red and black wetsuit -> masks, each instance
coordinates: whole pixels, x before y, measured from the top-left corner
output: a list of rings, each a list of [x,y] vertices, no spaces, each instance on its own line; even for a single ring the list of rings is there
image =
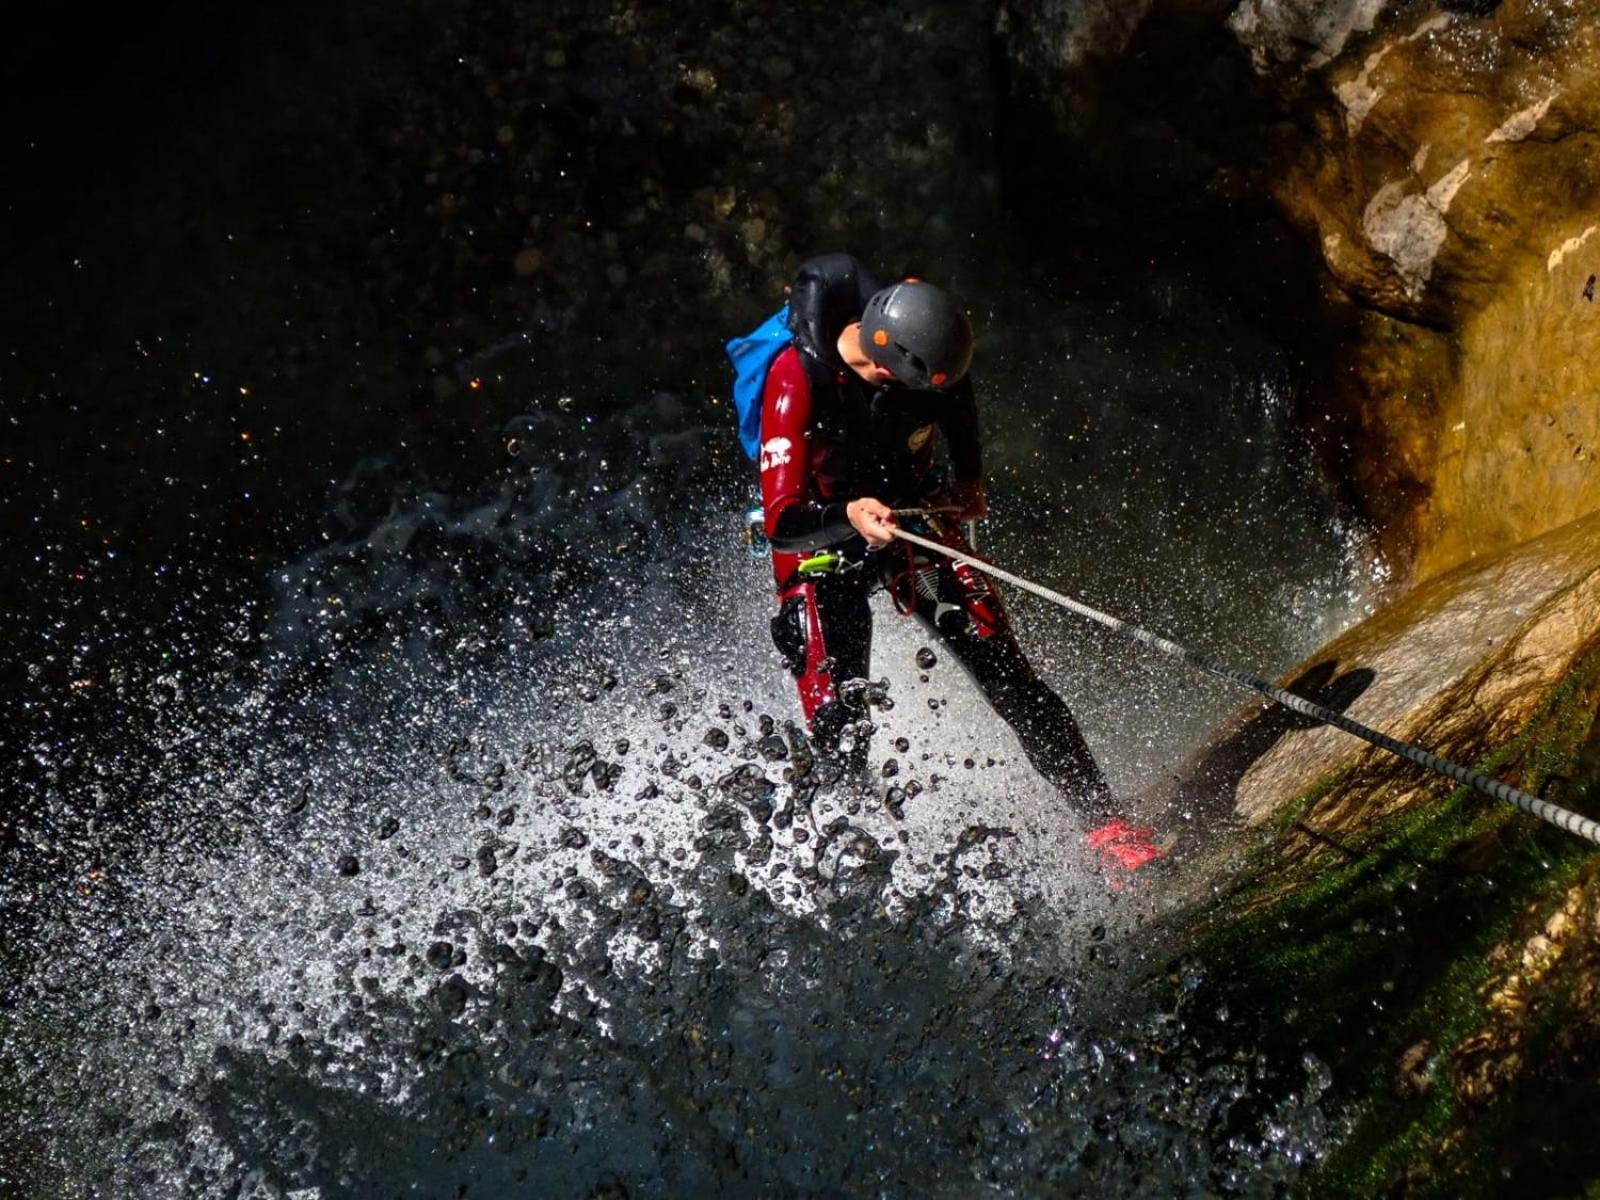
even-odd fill
[[[870,553],[845,516],[847,502],[869,495],[892,507],[912,507],[926,496],[936,433],[942,434],[956,483],[978,479],[982,468],[978,423],[970,379],[942,391],[916,391],[896,385],[873,387],[848,367],[838,354],[837,339],[856,320],[879,285],[856,259],[837,253],[809,260],[798,271],[790,296],[792,343],[770,368],[764,389],[759,467],[780,608],[773,622],[773,639],[796,678],[807,721],[820,744],[836,745],[845,724],[864,714],[840,693],[839,683],[867,676],[871,644],[870,590],[887,586],[900,612],[915,614],[969,671],[997,712],[1017,734],[1033,766],[1093,815],[1107,811],[1110,792],[1065,703],[1034,672],[1015,642],[999,595],[985,576],[941,557],[917,554],[904,542]],[[854,567],[817,577],[801,577],[796,570],[802,558],[824,548],[842,551]],[[966,548],[955,530],[940,531],[941,541]]]

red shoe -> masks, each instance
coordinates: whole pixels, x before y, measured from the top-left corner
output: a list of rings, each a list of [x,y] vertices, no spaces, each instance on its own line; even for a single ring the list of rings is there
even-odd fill
[[[1166,853],[1152,841],[1154,829],[1147,827],[1137,827],[1120,816],[1085,835],[1085,844],[1099,856],[1099,865],[1110,880],[1114,889],[1121,890],[1133,874],[1150,863],[1165,857]]]

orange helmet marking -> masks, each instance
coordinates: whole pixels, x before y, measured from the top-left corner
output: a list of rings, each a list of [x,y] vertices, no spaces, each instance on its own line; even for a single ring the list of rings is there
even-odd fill
[[[886,330],[878,329],[873,335],[873,341],[876,346],[883,347],[887,345],[889,340]]]
[[[948,377],[946,373],[942,372],[936,372],[931,377],[931,382],[935,387],[942,386]]]

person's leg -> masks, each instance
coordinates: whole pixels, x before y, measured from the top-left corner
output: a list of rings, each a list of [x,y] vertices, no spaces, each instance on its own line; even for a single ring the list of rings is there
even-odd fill
[[[864,715],[862,708],[840,696],[839,683],[866,675],[870,656],[871,618],[863,580],[856,575],[830,575],[794,582],[782,592],[780,608],[771,625],[774,643],[795,678],[806,721],[820,750],[837,751],[844,727]],[[851,757],[864,759],[864,745]]]
[[[1034,769],[1056,787],[1088,818],[1101,821],[1114,813],[1110,789],[1066,703],[1036,673],[1016,642],[998,592],[990,579],[966,566],[918,555],[914,577],[906,563],[889,564],[887,584],[898,609],[911,610],[967,670],[999,717],[1013,730]],[[942,539],[965,550],[964,543],[953,532]]]
[[[940,633],[945,645],[966,667],[998,715],[1013,730],[1034,769],[1073,801],[1083,815],[1099,821],[1113,814],[1111,791],[1072,713],[1060,696],[1035,672],[1008,629],[981,639],[967,632]]]

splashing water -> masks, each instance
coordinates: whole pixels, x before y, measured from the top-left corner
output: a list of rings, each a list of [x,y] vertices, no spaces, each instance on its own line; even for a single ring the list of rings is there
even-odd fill
[[[467,499],[406,491],[376,461],[357,468],[340,495],[344,536],[274,574],[274,607],[248,669],[216,677],[200,644],[161,675],[162,714],[143,753],[112,729],[83,748],[110,806],[57,794],[33,850],[54,869],[5,875],[0,898],[26,939],[8,958],[0,1071],[1,1143],[17,1186],[80,1196],[680,1195],[1277,1194],[1331,1135],[1317,1098],[1330,1082],[1314,1060],[1290,1068],[1187,1040],[1183,1011],[1135,1000],[1146,899],[1109,892],[1083,853],[1081,827],[950,663],[919,670],[920,630],[880,609],[874,670],[891,681],[876,712],[871,784],[827,778],[794,728],[795,700],[767,640],[768,568],[731,550],[738,502],[692,406],[661,396],[598,414],[570,402],[537,407],[507,434],[517,466],[490,496]],[[1195,698],[1192,680],[1150,684],[1151,666],[1021,605],[1025,643],[1065,691],[1124,789],[1176,760],[1229,700]],[[1135,559],[1180,583],[1176,617],[1204,611],[1217,630],[1260,596],[1227,592],[1228,567],[1277,544],[1221,552],[1161,488],[1184,479],[1182,438],[1133,455],[1157,483],[1120,549],[1077,564],[1085,588],[1126,584]],[[1289,516],[1278,449],[1233,447],[1284,540],[1315,532],[1298,577],[1269,585],[1314,595],[1312,619],[1282,608],[1249,644],[1281,665],[1357,607],[1350,541],[1303,504]],[[1027,494],[1015,471],[1043,460],[1060,488],[1091,497],[1041,538],[1004,516],[993,523],[996,555],[1051,578],[1068,546],[1104,537],[1111,487],[1097,467],[1074,471],[1070,438],[1019,448],[996,438],[1000,499]],[[1249,389],[1215,443],[1278,420]],[[1149,591],[1132,591],[1133,617],[1162,616]],[[1087,413],[1085,428],[1124,417],[1110,404]]]

